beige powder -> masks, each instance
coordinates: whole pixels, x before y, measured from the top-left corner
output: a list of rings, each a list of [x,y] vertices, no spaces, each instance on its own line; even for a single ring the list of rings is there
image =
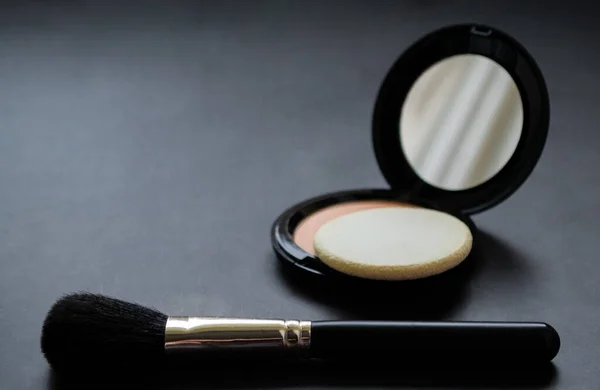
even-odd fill
[[[300,222],[295,231],[293,237],[296,244],[301,248],[307,252],[316,255],[313,242],[316,232],[325,224],[339,217],[359,211],[372,209],[392,207],[418,207],[407,203],[394,201],[378,200],[366,200],[364,201],[355,201],[342,203],[330,206],[320,210],[310,215]]]

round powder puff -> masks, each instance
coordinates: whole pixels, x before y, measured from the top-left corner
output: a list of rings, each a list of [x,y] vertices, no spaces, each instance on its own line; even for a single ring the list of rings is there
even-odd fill
[[[422,278],[438,274],[453,268],[466,258],[472,248],[472,235],[467,225],[458,219],[446,213],[422,208],[388,207],[354,212],[337,218],[323,225],[317,232],[314,239],[314,248],[319,258],[330,267],[342,273],[363,278],[382,280],[405,280]]]

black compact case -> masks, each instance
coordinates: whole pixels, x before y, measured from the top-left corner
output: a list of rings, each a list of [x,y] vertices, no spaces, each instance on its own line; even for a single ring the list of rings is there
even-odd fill
[[[493,207],[514,193],[529,176],[541,155],[546,140],[549,123],[549,100],[546,85],[541,72],[533,58],[522,45],[509,35],[489,26],[466,24],[446,27],[428,34],[408,48],[395,62],[382,83],[375,104],[372,122],[372,132],[373,146],[378,165],[390,188],[352,190],[322,195],[297,204],[282,213],[273,224],[271,232],[272,246],[277,256],[287,267],[300,275],[354,282],[359,278],[343,274],[330,268],[313,255],[300,248],[294,241],[293,235],[299,223],[305,218],[315,212],[331,205],[360,200],[387,200],[405,202],[445,212],[458,218],[467,224],[475,237],[476,229],[470,216]],[[411,166],[403,150],[400,125],[400,119],[404,103],[410,90],[417,80],[426,70],[443,60],[462,54],[472,54],[488,58],[506,70],[515,82],[521,97],[523,113],[523,124],[520,137],[514,153],[500,171],[488,180],[472,188],[454,191],[434,186],[423,180]]]

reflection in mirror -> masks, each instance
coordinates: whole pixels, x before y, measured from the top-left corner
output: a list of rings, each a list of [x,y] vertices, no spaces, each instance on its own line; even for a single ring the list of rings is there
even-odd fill
[[[477,55],[458,55],[439,62],[424,72],[410,90],[403,106],[400,122],[402,148],[410,165],[421,178],[430,185],[449,190],[464,190],[480,185],[491,178],[501,170],[513,154],[520,138],[523,124],[523,108],[520,93],[514,81],[505,69],[490,59]]]

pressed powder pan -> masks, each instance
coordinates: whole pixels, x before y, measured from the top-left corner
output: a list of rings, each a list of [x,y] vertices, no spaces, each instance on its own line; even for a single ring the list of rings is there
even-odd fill
[[[280,215],[273,224],[271,232],[272,245],[279,259],[302,274],[348,281],[372,280],[402,280],[428,277],[448,271],[468,257],[468,250],[450,266],[427,272],[385,274],[385,269],[411,262],[409,251],[401,252],[404,247],[424,247],[422,242],[408,242],[402,246],[402,231],[407,232],[411,223],[424,227],[422,221],[411,222],[410,218],[418,218],[419,213],[401,213],[398,209],[415,207],[442,212],[449,217],[440,221],[459,220],[455,226],[468,228],[474,245],[476,241],[476,229],[470,217],[497,205],[517,190],[530,174],[542,153],[549,125],[549,101],[544,79],[536,63],[523,46],[507,34],[487,26],[466,24],[446,27],[426,35],[406,50],[395,62],[382,83],[375,105],[372,124],[373,147],[379,168],[391,188],[351,190],[321,195],[294,205]],[[381,256],[370,256],[369,247],[381,253],[382,249],[373,245],[387,245],[395,251],[383,261]],[[429,245],[437,245],[444,229],[432,229]],[[322,228],[328,238],[315,247],[315,239]],[[352,269],[336,266],[350,259],[359,266]],[[355,270],[361,267],[369,271],[362,274]],[[343,221],[355,224],[356,228],[345,225]],[[331,257],[330,248],[336,248]]]

